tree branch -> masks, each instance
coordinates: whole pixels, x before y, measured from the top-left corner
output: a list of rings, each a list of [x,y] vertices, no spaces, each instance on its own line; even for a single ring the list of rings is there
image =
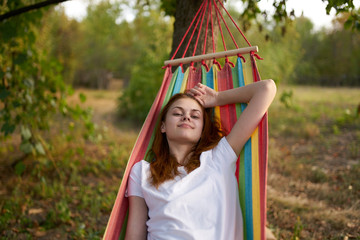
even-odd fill
[[[19,15],[32,10],[39,9],[45,7],[49,5],[55,4],[67,1],[69,0],[47,0],[42,2],[41,2],[33,4],[33,5],[26,6],[18,9],[12,10],[4,14],[0,15],[0,22],[1,22],[11,17]]]

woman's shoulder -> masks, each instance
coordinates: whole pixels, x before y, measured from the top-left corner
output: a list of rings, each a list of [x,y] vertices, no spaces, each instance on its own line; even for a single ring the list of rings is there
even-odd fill
[[[237,156],[236,154],[228,142],[226,138],[227,137],[223,137],[219,142],[214,148],[210,150],[205,152],[202,154],[204,158],[210,158],[214,160],[218,163],[222,163],[227,162],[232,163],[236,161],[237,160]]]
[[[228,141],[225,135],[224,137],[222,137],[217,145],[213,149],[213,151],[216,151],[224,153],[230,156],[237,157],[236,154],[231,146]]]
[[[145,160],[141,160],[139,161],[136,163],[135,163],[133,167],[136,166],[144,167],[145,166],[146,167],[150,165],[150,163]]]
[[[140,160],[142,161],[139,161],[133,165],[133,169],[134,167],[137,168],[146,168],[150,167],[150,163],[145,160]]]
[[[136,163],[132,166],[131,173],[138,173],[138,174],[144,171],[144,170],[147,171],[149,169],[150,165],[150,163],[144,160],[142,160]]]

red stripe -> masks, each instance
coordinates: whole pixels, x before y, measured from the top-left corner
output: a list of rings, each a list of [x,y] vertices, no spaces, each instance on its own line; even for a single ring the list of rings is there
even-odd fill
[[[226,69],[226,79],[227,89],[232,89],[234,88],[233,83],[232,70],[229,64],[227,64],[225,65]],[[237,120],[236,109],[235,104],[229,104],[229,117],[230,127],[232,128],[236,122]]]
[[[262,239],[265,239],[265,235],[266,215],[266,195],[267,177],[268,151],[267,153],[268,145],[268,116],[266,112],[261,122],[259,134],[259,138],[260,144],[259,148],[260,150],[259,155],[261,156],[260,167],[259,172],[260,170],[260,203],[261,221],[261,225],[263,229],[262,234]]]
[[[226,106],[220,106],[220,113],[221,125],[224,130],[228,133],[230,132],[231,128],[231,123],[229,109],[229,105],[224,105]],[[218,87],[218,91],[224,91],[228,89],[227,78],[228,71],[230,67],[228,67],[230,66],[226,63],[221,71],[217,72]]]
[[[188,78],[187,82],[186,89],[190,89],[194,87],[197,83],[201,82],[202,72],[201,68],[196,69],[195,67],[191,66],[190,66]]]

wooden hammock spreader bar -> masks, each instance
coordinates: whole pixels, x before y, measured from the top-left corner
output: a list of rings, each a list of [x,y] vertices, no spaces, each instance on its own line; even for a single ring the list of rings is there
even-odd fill
[[[209,60],[222,58],[226,57],[235,56],[239,54],[247,54],[251,52],[258,52],[258,47],[256,46],[250,46],[252,47],[248,47],[231,50],[220,52],[206,54],[189,57],[181,58],[170,60],[165,61],[164,64],[166,66],[170,65],[171,66],[176,66],[182,64],[187,64],[193,62],[200,62],[203,60]]]

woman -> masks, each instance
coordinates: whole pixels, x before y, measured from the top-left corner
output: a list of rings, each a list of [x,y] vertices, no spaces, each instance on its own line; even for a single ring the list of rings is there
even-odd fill
[[[217,92],[201,84],[197,85],[186,94],[175,95],[164,108],[160,116],[161,120],[157,128],[151,154],[154,160],[152,163],[141,161],[133,166],[128,182],[129,214],[126,235],[126,239],[208,239],[221,240],[242,239],[243,234],[241,213],[237,189],[237,183],[235,175],[236,161],[244,145],[269,107],[276,93],[276,86],[272,80],[263,80],[243,87]],[[248,105],[235,124],[229,134],[224,137],[216,122],[211,120],[211,113],[207,108],[246,101]]]

